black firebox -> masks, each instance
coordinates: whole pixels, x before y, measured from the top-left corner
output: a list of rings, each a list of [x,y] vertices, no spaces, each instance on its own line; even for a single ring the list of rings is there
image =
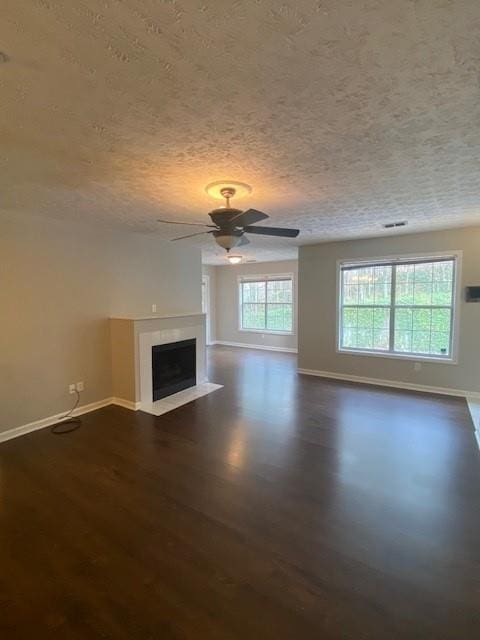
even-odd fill
[[[152,377],[153,401],[155,401],[190,387],[196,385],[196,339],[190,339],[172,343],[152,346]]]

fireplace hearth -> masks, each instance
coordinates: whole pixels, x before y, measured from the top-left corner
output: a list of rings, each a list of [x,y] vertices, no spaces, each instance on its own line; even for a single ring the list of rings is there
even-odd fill
[[[152,400],[154,402],[188,388],[196,385],[196,339],[188,339],[176,342],[152,346]]]

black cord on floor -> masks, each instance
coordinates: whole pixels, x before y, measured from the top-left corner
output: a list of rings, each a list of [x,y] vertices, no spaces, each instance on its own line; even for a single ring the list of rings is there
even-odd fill
[[[81,424],[81,419],[73,416],[73,413],[78,406],[80,399],[80,394],[76,389],[75,391],[77,396],[76,401],[74,405],[70,411],[61,418],[56,424],[52,426],[51,433],[59,435],[64,434],[70,433],[75,430],[79,428]]]

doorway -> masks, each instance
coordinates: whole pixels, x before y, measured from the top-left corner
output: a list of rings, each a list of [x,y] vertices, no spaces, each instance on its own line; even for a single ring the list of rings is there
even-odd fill
[[[202,275],[202,312],[206,314],[206,344],[209,345],[211,344],[211,314],[210,291],[210,277],[207,275]]]

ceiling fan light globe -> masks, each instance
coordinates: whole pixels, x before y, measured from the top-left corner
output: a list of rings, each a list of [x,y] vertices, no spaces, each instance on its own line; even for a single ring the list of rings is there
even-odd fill
[[[216,243],[227,251],[236,246],[240,241],[241,235],[235,235],[227,234],[217,235],[218,232],[214,234],[215,239]]]
[[[240,263],[242,259],[242,256],[236,255],[227,255],[227,258],[230,263],[234,265]]]

